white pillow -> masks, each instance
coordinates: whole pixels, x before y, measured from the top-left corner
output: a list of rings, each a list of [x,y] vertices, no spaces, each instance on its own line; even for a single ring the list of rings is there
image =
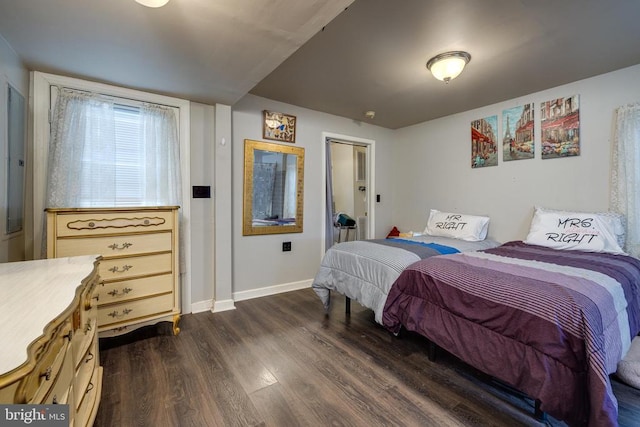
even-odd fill
[[[553,210],[536,207],[528,235],[524,242],[530,244],[544,246],[557,249],[620,254],[625,254],[617,240],[617,234],[624,230],[620,217],[609,214],[588,213]]]
[[[435,236],[449,237],[467,241],[480,241],[485,239],[487,234],[489,222],[489,217],[463,214],[441,212],[431,208],[428,221],[424,233],[428,235]]]

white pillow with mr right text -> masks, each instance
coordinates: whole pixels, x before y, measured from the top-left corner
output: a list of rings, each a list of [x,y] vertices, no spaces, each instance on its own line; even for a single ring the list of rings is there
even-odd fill
[[[588,213],[551,210],[536,207],[528,235],[524,243],[564,250],[574,250],[618,254],[625,253],[618,243],[616,232],[620,225],[616,221],[615,217],[593,213]]]
[[[489,217],[455,213],[443,212],[431,208],[428,221],[424,233],[428,235],[446,237],[469,241],[481,241],[485,239],[487,234],[489,223]]]

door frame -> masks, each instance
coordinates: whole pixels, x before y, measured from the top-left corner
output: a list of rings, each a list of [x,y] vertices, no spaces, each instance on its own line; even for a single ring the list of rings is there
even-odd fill
[[[375,140],[329,132],[322,132],[322,166],[321,192],[323,201],[321,211],[321,256],[323,256],[326,250],[325,246],[326,222],[326,199],[327,195],[326,188],[326,140],[336,140],[344,143],[363,146],[366,146],[367,166],[367,175],[366,184],[368,192],[367,205],[367,211],[368,223],[367,236],[373,239],[375,226]]]

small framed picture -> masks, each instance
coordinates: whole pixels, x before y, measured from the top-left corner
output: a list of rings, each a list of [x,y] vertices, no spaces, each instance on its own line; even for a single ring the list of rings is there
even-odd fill
[[[273,140],[285,142],[295,143],[296,123],[296,117],[294,116],[282,113],[265,110],[263,112],[263,138]]]

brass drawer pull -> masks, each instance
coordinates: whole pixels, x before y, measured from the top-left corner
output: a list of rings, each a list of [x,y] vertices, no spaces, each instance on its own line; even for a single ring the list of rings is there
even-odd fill
[[[113,290],[108,293],[114,297],[115,297],[119,295],[125,295],[132,291],[132,288],[131,288],[126,287],[122,289],[122,294],[120,294],[118,290]]]
[[[90,310],[92,307],[91,300],[95,299],[98,303],[99,301],[99,293],[95,292],[93,295],[90,299],[85,300],[84,307],[85,311]]]
[[[90,382],[87,387],[86,392],[85,390],[85,394],[89,392],[94,389],[94,384],[91,382]]]
[[[73,330],[69,330],[68,334],[64,335],[63,338],[68,338],[70,342],[71,340],[72,342],[73,334]]]
[[[89,351],[87,358],[85,359],[85,363],[87,363],[91,361],[94,357],[94,355],[90,352]]]
[[[113,250],[123,250],[133,246],[133,244],[128,242],[124,242],[120,247],[117,243],[112,244],[107,247]]]
[[[133,267],[132,265],[124,265],[121,270],[116,266],[113,267],[108,270],[112,272],[115,273],[122,273],[127,271]]]
[[[90,331],[92,330],[91,322],[89,321],[88,320],[84,328],[84,333],[86,334]]]
[[[122,314],[119,314],[119,313],[116,309],[107,315],[114,318],[118,317],[122,317],[127,315],[133,311],[134,310],[126,308],[122,310]]]
[[[52,400],[52,404],[58,404],[58,402],[57,395],[54,395]]]
[[[51,379],[51,374],[52,372],[51,367],[48,367],[45,371],[45,372],[40,375],[41,379],[43,376],[47,382],[48,381]]]

